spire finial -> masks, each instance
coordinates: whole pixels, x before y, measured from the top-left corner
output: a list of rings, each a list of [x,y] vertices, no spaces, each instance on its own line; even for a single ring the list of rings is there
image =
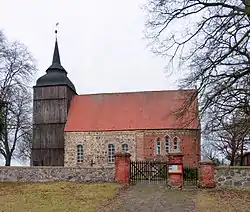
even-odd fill
[[[55,33],[56,35],[56,40],[57,38],[57,34],[58,32],[57,27],[59,24],[59,22],[57,22],[56,25]]]
[[[52,64],[56,64],[54,63],[58,64],[62,64],[60,62],[60,58],[58,46],[57,39],[57,31],[58,33],[57,29],[55,30],[56,38],[55,45],[53,57]],[[60,24],[58,23],[60,22],[56,23],[56,27]]]

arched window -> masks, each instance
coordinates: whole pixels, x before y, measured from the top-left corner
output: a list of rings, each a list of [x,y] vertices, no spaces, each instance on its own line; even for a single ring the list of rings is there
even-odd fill
[[[174,139],[174,147],[173,145],[174,149],[174,152],[179,152],[180,151],[179,144],[179,140],[176,136]]]
[[[170,140],[169,136],[166,136],[165,139],[165,147],[166,153],[169,153],[170,151]]]
[[[159,137],[156,142],[156,154],[159,155],[161,154],[161,143]]]
[[[128,152],[128,144],[122,144],[122,151],[124,152]]]
[[[77,162],[79,163],[83,162],[83,145],[77,145]]]
[[[114,163],[115,159],[114,156],[115,152],[115,148],[114,144],[109,144],[108,147],[108,163]]]

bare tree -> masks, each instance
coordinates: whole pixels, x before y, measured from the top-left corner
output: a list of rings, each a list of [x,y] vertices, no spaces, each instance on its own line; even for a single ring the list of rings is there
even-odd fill
[[[31,101],[31,94],[28,86],[31,81],[36,69],[33,58],[24,45],[18,42],[10,42],[4,37],[3,33],[0,33],[0,40],[2,40],[0,43],[0,100],[1,104],[0,123],[0,154],[4,157],[6,166],[9,166],[10,164],[18,143],[23,141],[25,136],[30,129]]]
[[[31,139],[28,136],[31,129],[31,106],[31,94],[25,89],[21,89],[17,88],[10,91],[8,95],[8,100],[9,100],[4,112],[5,114],[4,124],[2,136],[0,143],[0,150],[5,159],[5,165],[8,166],[11,164],[11,157],[15,156],[14,152],[18,147],[20,148],[27,145],[27,139]],[[19,151],[19,156],[21,155]]]
[[[20,142],[18,142],[17,147],[17,152],[15,157],[22,163],[30,162],[31,157],[32,139],[32,125],[31,127],[32,122],[30,122],[30,127],[26,130],[24,130],[23,135]]]
[[[220,130],[216,131],[212,133],[212,140],[213,138],[212,147],[214,148],[226,157],[230,162],[231,166],[235,165],[235,160],[242,157],[249,144],[249,140],[250,130],[249,126],[245,124],[245,120],[241,118],[239,113],[238,113],[231,117],[233,118],[227,120],[227,122],[222,122],[220,125]]]
[[[201,146],[201,154],[203,157],[208,159],[212,161],[216,164],[218,165],[220,163],[219,158],[219,152],[215,147],[213,144],[213,141],[209,140],[205,140]]]
[[[246,115],[250,117],[250,64],[249,43],[250,23],[249,19],[250,15],[250,0],[149,0],[145,7],[148,13],[148,20],[146,24],[147,29],[146,36],[151,42],[152,51],[167,58],[168,60],[167,68],[171,70],[182,70],[187,69],[187,73],[180,83],[183,87],[192,87],[197,86],[197,94],[193,93],[188,103],[191,104],[198,94],[200,98],[200,107],[201,115],[206,118],[207,129],[214,130],[219,127],[221,122],[225,122],[233,113],[239,109],[244,109]]]

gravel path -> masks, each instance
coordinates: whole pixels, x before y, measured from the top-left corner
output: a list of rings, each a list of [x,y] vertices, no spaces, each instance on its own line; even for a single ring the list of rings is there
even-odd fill
[[[172,190],[165,187],[157,185],[138,184],[133,186],[125,192],[115,201],[106,208],[105,212],[190,212],[195,211],[195,207],[196,191],[195,189],[191,190],[192,189],[186,190]]]

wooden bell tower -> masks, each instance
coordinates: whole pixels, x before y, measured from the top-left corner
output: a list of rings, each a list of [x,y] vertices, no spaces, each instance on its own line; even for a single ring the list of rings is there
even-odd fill
[[[57,38],[56,38],[52,65],[46,70],[46,74],[39,78],[33,88],[34,89],[33,100],[33,138],[31,156],[31,166],[64,166],[64,129],[71,100],[74,94],[76,96],[76,91],[74,86],[67,76],[66,70],[61,65],[59,52]]]

